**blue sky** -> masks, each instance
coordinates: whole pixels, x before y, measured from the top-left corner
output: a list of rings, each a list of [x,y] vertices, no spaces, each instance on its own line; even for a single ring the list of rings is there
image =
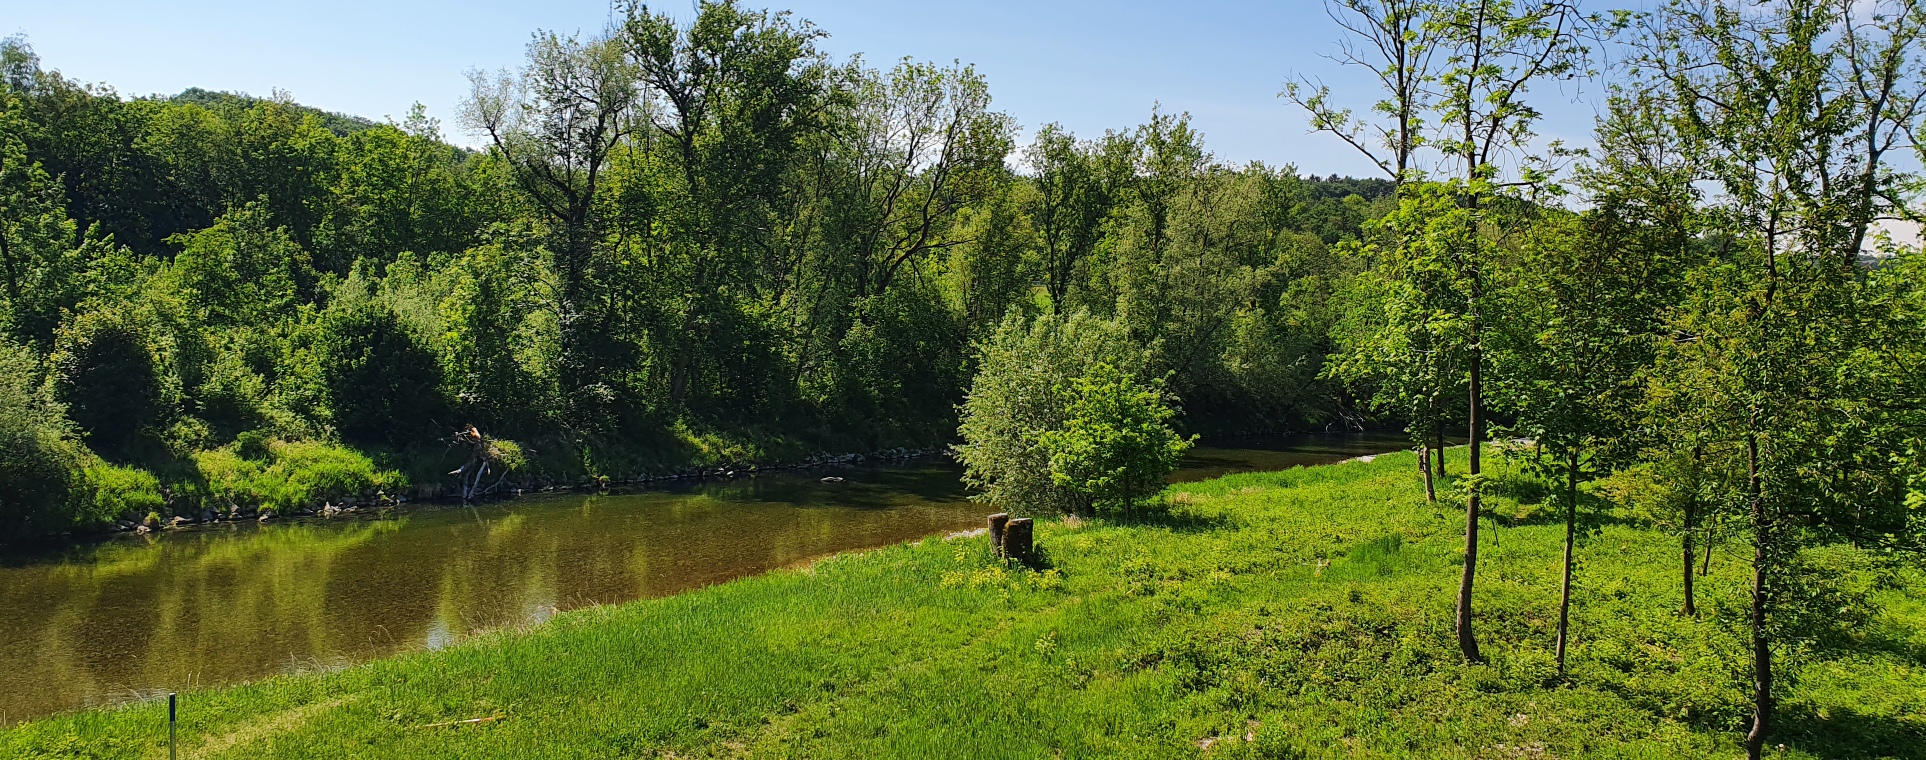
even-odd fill
[[[1083,136],[1142,123],[1156,102],[1171,112],[1189,111],[1212,151],[1223,160],[1294,164],[1307,173],[1368,174],[1370,166],[1329,136],[1307,136],[1302,117],[1275,96],[1294,70],[1351,90],[1360,109],[1376,97],[1367,85],[1320,56],[1334,51],[1335,29],[1318,0],[1266,2],[1093,2],[1053,0],[908,3],[873,0],[793,0],[782,4],[831,33],[823,45],[838,58],[861,52],[872,65],[886,66],[900,57],[973,63],[987,76],[999,110],[1012,114],[1027,131],[1054,120]],[[45,64],[79,80],[111,84],[125,95],[177,92],[191,86],[264,95],[280,87],[305,104],[374,118],[403,117],[412,102],[423,102],[455,141],[470,142],[455,124],[455,109],[467,86],[464,71],[517,65],[534,29],[599,31],[611,18],[607,0],[432,2],[420,0],[305,2],[229,2],[216,0],[19,2],[0,16],[0,34],[25,33]],[[1591,107],[1549,91],[1542,96],[1551,116],[1541,132],[1581,142],[1589,131]],[[656,6],[684,19],[693,13],[692,1]]]

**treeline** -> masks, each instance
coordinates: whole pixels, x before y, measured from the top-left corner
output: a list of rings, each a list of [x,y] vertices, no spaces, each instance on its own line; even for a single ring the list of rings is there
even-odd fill
[[[171,98],[129,98],[45,68],[21,37],[4,43],[0,116],[0,331],[7,353],[7,434],[39,442],[1,455],[0,537],[16,539],[90,527],[110,518],[290,506],[438,482],[461,460],[444,438],[468,426],[526,444],[525,476],[572,481],[710,459],[747,459],[949,442],[980,343],[1009,315],[1085,312],[1118,322],[1186,401],[1184,426],[1210,432],[1324,427],[1349,411],[1339,382],[1320,378],[1339,290],[1357,267],[1333,249],[1390,204],[1390,181],[1302,178],[1289,169],[1214,160],[1185,116],[1155,112],[1139,127],[1081,138],[1051,124],[1019,150],[1016,123],[992,108],[987,82],[968,66],[833,60],[816,46],[822,32],[787,15],[710,2],[686,26],[638,7],[599,36],[536,35],[520,71],[477,75],[461,121],[487,149],[454,148],[418,106],[401,122],[379,124],[301,106],[282,95],[264,99],[193,90]],[[282,460],[301,450],[323,464],[315,488],[277,491],[268,474],[307,466]],[[106,489],[77,474],[90,469],[137,485]]]

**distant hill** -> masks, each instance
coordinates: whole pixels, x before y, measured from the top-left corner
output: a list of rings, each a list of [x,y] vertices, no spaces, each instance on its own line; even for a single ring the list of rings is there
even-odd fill
[[[215,91],[194,87],[166,99],[175,104],[196,104],[211,108],[230,105],[245,108],[268,100],[243,93]],[[298,104],[290,104],[291,108],[301,113],[316,115],[323,125],[339,137],[376,126],[378,122],[362,117],[327,111]]]

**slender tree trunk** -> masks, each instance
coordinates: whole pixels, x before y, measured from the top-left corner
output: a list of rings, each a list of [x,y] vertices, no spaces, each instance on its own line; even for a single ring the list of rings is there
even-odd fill
[[[1441,421],[1434,418],[1432,423],[1433,445],[1432,449],[1436,456],[1435,476],[1440,479],[1447,478],[1443,425]]]
[[[1709,575],[1709,566],[1716,544],[1711,540],[1711,536],[1708,530],[1703,552],[1699,574],[1702,577]]]
[[[1694,544],[1693,539],[1695,527],[1696,498],[1687,501],[1684,506],[1682,542],[1684,594],[1683,615],[1696,618],[1694,563]]]
[[[1431,454],[1429,445],[1421,444],[1419,448],[1419,467],[1421,471],[1425,488],[1427,502],[1434,504],[1437,500],[1433,472],[1431,465]]]
[[[1566,657],[1569,634],[1569,616],[1574,563],[1573,558],[1575,535],[1575,519],[1578,490],[1578,452],[1574,449],[1567,454],[1567,467],[1565,533],[1563,560],[1563,574],[1556,648],[1557,672],[1562,678],[1566,671]]]
[[[1482,373],[1481,349],[1474,343],[1477,339],[1476,315],[1473,319],[1473,347],[1470,352],[1469,409],[1469,471],[1470,483],[1466,509],[1465,554],[1456,610],[1456,631],[1461,651],[1468,660],[1474,662],[1482,661],[1475,635],[1472,608],[1478,546],[1478,535],[1480,508],[1480,487],[1479,483],[1482,423],[1480,411]]]
[[[1750,616],[1751,642],[1754,677],[1753,703],[1754,715],[1753,724],[1744,739],[1750,760],[1760,760],[1769,729],[1773,709],[1772,684],[1772,663],[1766,624],[1768,544],[1769,538],[1759,470],[1757,433],[1748,435],[1748,477],[1751,500],[1751,516],[1755,545]]]

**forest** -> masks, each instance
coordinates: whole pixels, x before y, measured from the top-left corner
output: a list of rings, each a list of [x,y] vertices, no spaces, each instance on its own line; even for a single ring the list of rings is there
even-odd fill
[[[1349,34],[1333,60],[1383,85],[1370,96],[1299,75],[1279,96],[1317,131],[1383,170],[1371,179],[1301,177],[1292,167],[1219,161],[1185,115],[1153,110],[1139,126],[1080,136],[1046,123],[1027,142],[971,66],[833,59],[819,47],[823,31],[789,14],[706,1],[689,23],[631,4],[599,35],[535,34],[519,71],[474,74],[459,126],[484,147],[457,148],[419,107],[400,123],[376,123],[270,99],[201,91],[132,99],[45,68],[22,37],[6,42],[0,110],[0,441],[0,537],[26,539],[90,528],[125,514],[180,514],[244,503],[266,507],[448,480],[452,430],[479,429],[500,468],[569,483],[700,461],[750,461],[956,442],[972,481],[1001,502],[1036,511],[1127,510],[1161,486],[1092,441],[1148,442],[1153,465],[1182,447],[1148,428],[1207,434],[1384,426],[1411,432],[1428,498],[1465,516],[1454,636],[1466,661],[1481,662],[1475,584],[1494,447],[1526,463],[1558,507],[1566,535],[1556,669],[1564,671],[1573,557],[1588,498],[1606,498],[1675,537],[1685,616],[1696,615],[1693,571],[1713,545],[1741,546],[1752,568],[1740,621],[1754,703],[1746,747],[1758,758],[1772,727],[1775,662],[1864,621],[1863,590],[1841,585],[1840,546],[1873,563],[1914,562],[1926,522],[1926,261],[1901,230],[1922,220],[1919,130],[1926,96],[1926,7],[1910,0],[1673,0],[1636,14],[1553,0],[1332,0],[1325,8]],[[1591,146],[1545,140],[1535,130],[1569,85],[1592,95],[1599,115]],[[1464,471],[1447,472],[1445,448],[1468,441]]]
[[[603,36],[536,35],[523,71],[476,75],[462,124],[489,147],[456,148],[419,108],[397,124],[324,113],[291,101],[191,90],[176,96],[128,98],[43,66],[24,37],[7,41],[0,122],[0,242],[5,409],[10,458],[0,535],[19,538],[85,528],[122,513],[198,514],[206,503],[292,504],[366,489],[445,481],[450,433],[473,424],[524,474],[566,484],[706,461],[753,461],[950,442],[980,344],[1007,315],[1086,311],[1122,321],[1186,400],[1188,428],[1232,432],[1318,428],[1356,414],[1337,380],[1321,378],[1338,287],[1358,264],[1335,253],[1391,195],[1391,181],[1301,178],[1288,168],[1217,162],[1184,116],[1153,112],[1143,126],[1083,138],[1051,125],[1019,151],[1014,121],[991,108],[988,84],[968,66],[832,60],[816,47],[822,32],[789,16],[714,3],[689,28],[639,9]]]

